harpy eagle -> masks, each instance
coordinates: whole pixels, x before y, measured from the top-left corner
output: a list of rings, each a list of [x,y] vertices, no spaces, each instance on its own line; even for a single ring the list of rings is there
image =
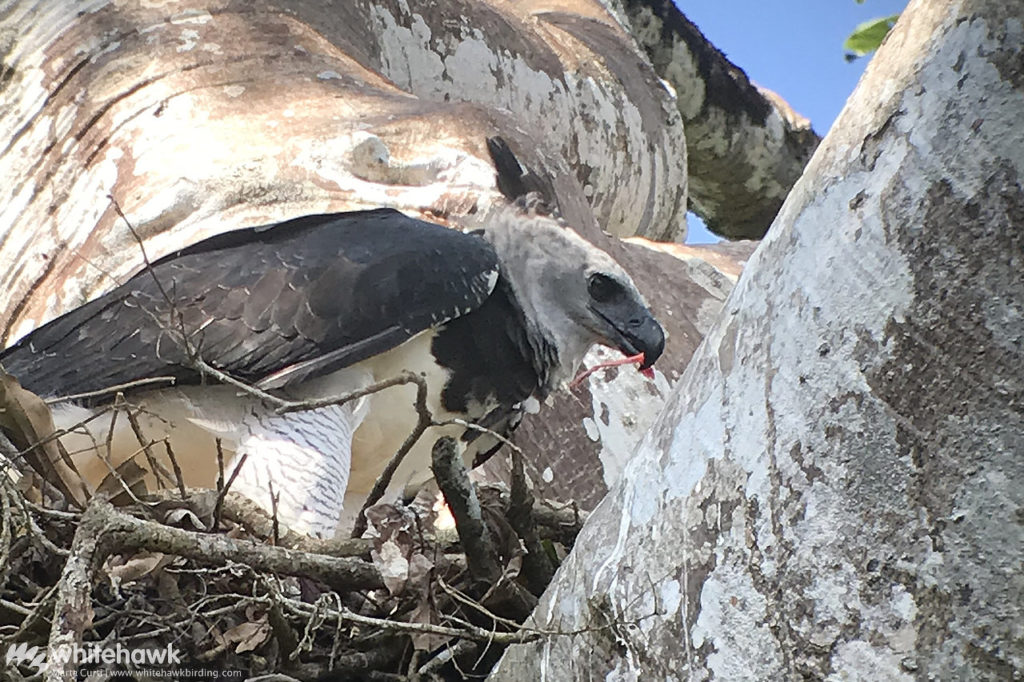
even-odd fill
[[[217,475],[216,447],[244,462],[233,487],[275,513],[291,529],[324,537],[336,533],[343,504],[352,513],[416,423],[413,385],[396,386],[349,403],[284,414],[236,387],[212,382],[196,368],[195,357],[238,380],[295,400],[335,396],[411,371],[426,378],[428,408],[437,422],[458,418],[502,435],[514,427],[529,400],[541,400],[571,378],[590,346],[601,343],[630,355],[643,354],[642,370],[661,356],[665,335],[627,273],[612,258],[559,221],[521,198],[489,216],[481,230],[466,233],[409,217],[390,209],[306,216],[271,225],[230,231],[169,254],[112,291],[37,329],[0,354],[0,365],[30,391],[43,396],[92,395],[54,406],[54,421],[79,471],[94,485],[123,460],[140,454],[139,438],[123,415],[90,419],[114,399],[108,388],[149,378],[170,377],[171,381],[137,387],[125,393],[147,438],[168,438],[188,485],[211,486]],[[429,480],[431,438],[421,438],[394,474],[392,492]],[[526,191],[529,179],[501,139],[488,142],[497,167],[499,187],[509,196]],[[470,463],[501,444],[486,433],[454,424],[436,429],[462,439]]]

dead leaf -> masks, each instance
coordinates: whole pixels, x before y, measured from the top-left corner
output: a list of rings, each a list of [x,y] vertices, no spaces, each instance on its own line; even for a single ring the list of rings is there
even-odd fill
[[[78,473],[70,459],[56,440],[51,438],[55,430],[50,409],[42,399],[22,387],[15,377],[0,370],[0,426],[19,450],[25,453],[25,459],[42,477],[58,489],[69,501],[83,508],[89,496],[82,477]]]
[[[132,503],[133,498],[124,491],[126,487],[137,499],[149,494],[144,478],[149,473],[133,459],[128,459],[118,465],[113,473],[108,473],[96,490],[96,495],[106,495],[114,505],[119,506]]]
[[[162,499],[157,502],[151,508],[154,518],[164,524],[183,528],[187,530],[198,530],[204,532],[211,526],[218,493],[214,490],[191,490],[186,499],[175,498],[171,499]]]
[[[380,573],[386,587],[392,595],[400,594],[403,590],[409,575],[409,561],[404,555],[401,547],[393,540],[388,540],[379,547],[371,550],[371,558]]]
[[[168,563],[167,556],[161,553],[141,552],[136,554],[119,564],[112,561],[108,563],[105,571],[115,585],[136,581],[152,573]]]
[[[181,591],[178,582],[178,577],[166,571],[162,571],[157,574],[157,592],[161,599],[168,603],[173,603],[180,604],[182,601]]]
[[[264,616],[263,620],[245,622],[231,628],[222,635],[226,644],[236,643],[235,653],[243,653],[254,650],[263,644],[270,637],[271,629]]]
[[[202,521],[192,510],[185,508],[177,508],[167,512],[163,520],[164,524],[189,530],[205,532],[206,526]]]
[[[372,537],[381,542],[394,539],[403,545],[410,544],[412,534],[416,528],[416,516],[412,511],[401,505],[386,503],[379,503],[365,510],[365,514]]]
[[[434,567],[434,563],[424,554],[418,552],[409,557],[408,580],[410,588],[414,587],[416,589],[425,591],[429,586],[432,571]]]
[[[438,625],[440,621],[435,608],[429,600],[423,599],[410,614],[407,620],[411,623]],[[450,641],[450,637],[439,635],[423,633],[413,633],[410,638],[416,650],[433,651]]]

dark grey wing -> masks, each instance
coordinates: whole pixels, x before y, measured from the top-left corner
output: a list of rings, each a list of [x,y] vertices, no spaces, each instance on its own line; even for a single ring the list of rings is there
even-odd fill
[[[202,379],[189,358],[194,356],[238,378],[271,389],[335,371],[392,348],[424,330],[477,308],[489,295],[497,276],[497,255],[484,239],[408,217],[389,208],[371,211],[309,216],[265,227],[236,230],[206,240],[161,259],[113,291],[37,329],[0,355],[0,364],[30,390],[43,395],[67,395],[95,391],[143,378],[171,376],[181,383],[197,383]]]

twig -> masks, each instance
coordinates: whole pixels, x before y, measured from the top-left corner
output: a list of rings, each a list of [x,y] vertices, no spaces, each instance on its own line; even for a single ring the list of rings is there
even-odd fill
[[[279,498],[279,493],[274,491],[272,480],[268,480],[268,485],[270,497],[271,505],[272,535],[273,545],[280,546],[280,526],[278,510]]]
[[[173,326],[176,321],[183,346],[189,358],[193,355],[183,317],[178,310],[174,302],[156,275],[142,239],[124,213],[119,204],[112,194],[107,194],[117,214],[124,222],[138,245],[145,266],[144,270],[149,273],[158,290],[168,306],[168,315]],[[174,319],[177,312],[177,320]]]
[[[111,393],[120,393],[131,389],[154,384],[164,383],[172,385],[177,381],[176,377],[168,376],[162,376],[136,380],[93,391],[43,399],[47,405],[59,404],[65,402],[78,401],[90,398],[105,396]]]
[[[0,521],[0,587],[6,585],[11,562],[11,549],[12,541],[15,531],[15,523],[9,490],[11,482],[6,473],[0,470],[1,479],[0,484],[0,513],[2,517]],[[23,525],[25,519],[21,519]]]
[[[206,529],[211,532],[218,526],[221,516],[224,500],[246,461],[248,457],[248,453],[243,453],[233,470],[227,482],[219,489],[210,526]],[[220,442],[218,438],[218,462],[223,463],[223,456],[221,453]]]
[[[493,621],[509,627],[519,627],[522,625],[514,620],[497,615],[478,602],[451,586],[439,576],[438,583],[442,590],[454,599],[466,606],[472,608]]]
[[[45,532],[41,529],[32,515],[29,511],[29,504],[25,499],[23,495],[16,491],[10,490],[8,496],[5,496],[5,502],[7,497],[13,497],[15,504],[20,508],[29,532],[33,539],[37,541],[49,552],[57,556],[66,556],[70,553],[67,550],[57,546],[46,536]],[[4,585],[5,581],[0,581],[0,585]]]
[[[468,624],[460,628],[455,628],[424,623],[411,623],[359,615],[343,607],[337,611],[328,611],[323,615],[335,617],[347,622],[371,626],[378,629],[392,632],[426,634],[465,639],[469,639],[480,642],[491,642],[502,645],[535,641],[545,634],[539,631],[520,630],[515,632],[497,632]],[[284,598],[283,603],[294,612],[310,616],[314,607],[304,603]]]
[[[468,639],[461,639],[453,645],[448,645],[440,652],[421,666],[416,673],[419,675],[429,675],[440,669],[443,665],[464,654],[471,653],[478,647],[478,642]]]
[[[507,632],[483,628],[464,622],[460,628],[455,628],[425,623],[411,623],[378,618],[357,614],[342,606],[336,611],[326,610],[324,601],[320,600],[314,605],[282,597],[282,604],[296,614],[308,617],[317,613],[321,624],[331,617],[349,622],[370,626],[386,631],[437,635],[500,645],[505,645],[535,641],[543,637],[566,636],[576,636],[581,634],[605,631],[614,628],[634,626],[646,619],[657,615],[657,611],[628,621],[611,618],[604,624],[569,630],[554,630],[540,629],[528,626],[518,626],[517,631]]]
[[[171,463],[173,469],[178,490],[182,500],[186,499],[187,493],[182,471],[170,443],[169,439],[164,439],[164,444],[167,455]]]
[[[440,422],[435,422],[433,426],[442,426],[450,424],[461,426],[467,429],[476,431],[487,434],[491,436],[514,451],[522,454],[522,449],[505,436],[487,427],[457,418],[453,418]]]
[[[263,582],[266,587],[270,597],[270,605],[268,609],[268,620],[280,646],[282,658],[287,661],[298,646],[298,637],[283,613],[280,603],[281,596],[275,577],[264,577]]]
[[[338,647],[342,638],[342,622],[340,619],[336,625],[330,655],[328,661],[328,669],[331,670],[334,668],[334,663],[338,653]],[[341,598],[336,592],[332,594],[339,611],[343,609]]]
[[[424,378],[411,372],[405,371],[392,378],[376,382],[363,388],[335,396],[297,401],[280,401],[280,405],[277,410],[278,414],[283,414],[299,411],[313,410],[334,405],[340,405],[381,391],[388,388],[413,383],[417,384],[418,391],[424,391],[423,402],[425,410],[425,393],[427,389],[426,382]],[[417,406],[421,402],[417,394]]]
[[[219,437],[215,439],[216,455],[218,470],[218,476],[216,482],[216,489],[219,493],[224,489],[225,483],[224,456],[222,441]]]
[[[328,595],[321,595],[312,606],[312,611],[304,615],[307,615],[302,637],[291,654],[290,660],[296,661],[301,653],[312,650],[315,634],[321,627],[326,620],[328,614],[327,603]],[[282,603],[287,604],[289,600],[282,598]]]
[[[33,512],[58,519],[75,522],[80,518],[80,513],[74,512],[69,512],[50,508],[38,505],[28,500],[23,501]]]
[[[290,406],[295,403],[262,390],[230,375],[214,367],[199,357],[192,357],[188,361],[191,366],[198,371],[211,377],[222,383],[233,386],[241,391],[266,402],[279,408]]]
[[[32,611],[19,604],[0,598],[0,608],[8,610],[21,616],[24,618],[32,615]]]
[[[136,416],[128,406],[123,393],[119,393],[115,396],[114,410],[123,409],[138,443],[142,448],[154,476],[157,487],[163,487],[163,478],[170,479],[170,474],[163,465],[158,462],[152,450],[152,442],[147,439]]]
[[[106,479],[100,484],[97,494],[100,494],[107,487],[106,484],[108,480],[116,482],[127,496],[134,502],[140,505],[147,505],[136,494],[125,480],[118,469],[126,468],[130,465],[135,467],[135,472],[143,472],[144,470],[133,461],[135,457],[142,453],[143,449],[141,448],[136,450],[129,456],[115,469],[108,456],[104,455],[97,448],[96,452],[100,459],[107,467],[111,479]],[[108,490],[111,494],[113,497],[113,490]]]
[[[46,620],[49,614],[53,613],[54,605],[53,603],[57,597],[59,584],[55,584],[46,590],[42,597],[37,600],[31,614],[23,619],[17,631],[8,641],[23,641],[27,633],[34,631],[39,623]]]
[[[413,430],[405,440],[380,475],[357,515],[351,537],[356,538],[361,537],[366,530],[367,522],[365,515],[366,510],[378,502],[385,493],[395,472],[408,453],[416,444],[433,422],[433,418],[426,404],[427,396],[427,385],[423,377],[406,372],[395,378],[403,383],[415,383],[417,387],[415,406],[418,418],[417,423]]]

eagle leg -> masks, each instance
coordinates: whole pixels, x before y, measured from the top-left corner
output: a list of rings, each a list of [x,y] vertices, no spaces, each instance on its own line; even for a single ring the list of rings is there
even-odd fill
[[[359,425],[361,414],[354,402],[281,415],[265,405],[254,405],[241,424],[241,433],[233,461],[241,467],[232,489],[254,500],[270,513],[275,509],[280,522],[291,530],[322,538],[332,538],[337,530],[350,472],[352,435]],[[277,498],[276,506],[271,499],[271,490]]]

